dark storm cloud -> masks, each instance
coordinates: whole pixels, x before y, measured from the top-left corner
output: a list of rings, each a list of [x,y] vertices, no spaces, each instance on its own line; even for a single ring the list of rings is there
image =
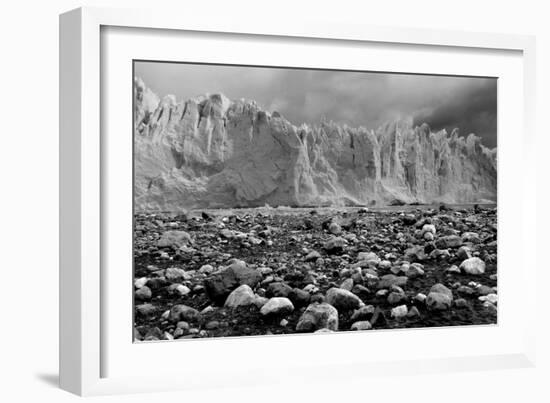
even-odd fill
[[[387,121],[412,116],[417,124],[427,122],[434,130],[459,128],[462,136],[474,132],[482,137],[485,145],[496,146],[496,79],[417,75],[265,68],[138,62],[135,66],[135,74],[143,79],[148,86],[160,96],[172,93],[182,100],[208,93],[223,93],[231,99],[245,98],[254,100],[267,110],[279,112],[294,124],[308,123],[314,124],[324,119],[375,129]]]
[[[432,129],[438,130],[445,129],[449,132],[455,128],[459,128],[461,135],[467,135],[472,132],[482,137],[483,141],[488,147],[496,147],[497,117],[497,84],[496,80],[485,80],[482,82],[473,81],[456,90],[456,92],[443,103],[435,107],[428,111],[418,113],[415,117],[415,124],[428,123]]]

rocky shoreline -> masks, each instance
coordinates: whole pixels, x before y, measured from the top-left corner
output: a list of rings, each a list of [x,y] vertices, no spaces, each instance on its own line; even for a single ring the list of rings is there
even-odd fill
[[[365,208],[281,209],[263,208],[240,210],[208,210],[184,214],[168,213],[136,213],[134,232],[134,341],[145,341],[213,337],[303,333],[492,324],[497,323],[497,216],[495,207],[463,206],[453,208],[443,205],[436,207],[405,207],[383,210],[370,210]]]

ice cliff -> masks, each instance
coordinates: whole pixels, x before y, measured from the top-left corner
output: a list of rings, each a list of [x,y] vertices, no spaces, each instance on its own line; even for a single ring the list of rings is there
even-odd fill
[[[158,97],[137,77],[134,81],[134,182],[136,210],[178,210],[194,208],[216,208],[272,205],[302,206],[337,205],[383,205],[394,201],[429,203],[434,202],[459,203],[496,200],[497,173],[496,150],[487,149],[474,134],[460,138],[456,129],[449,135],[446,131],[432,132],[427,124],[413,128],[412,118],[387,123],[376,130],[349,127],[332,122],[323,122],[316,126],[294,125],[278,113],[265,111],[253,101],[227,99],[224,95],[216,94],[179,102],[172,96]]]

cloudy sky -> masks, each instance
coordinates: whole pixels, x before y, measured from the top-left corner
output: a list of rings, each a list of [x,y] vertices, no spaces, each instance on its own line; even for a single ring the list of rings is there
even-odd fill
[[[497,125],[497,79],[481,78],[336,71],[267,68],[169,63],[135,62],[135,75],[142,78],[147,86],[160,96],[172,94],[180,100],[191,98],[208,93],[222,93],[232,99],[244,98],[254,100],[268,111],[277,111],[294,124],[317,123],[324,119],[375,129],[386,121],[412,115],[416,124],[428,123],[433,130],[459,128],[462,136],[473,132],[482,137],[483,143],[490,147],[496,147]]]

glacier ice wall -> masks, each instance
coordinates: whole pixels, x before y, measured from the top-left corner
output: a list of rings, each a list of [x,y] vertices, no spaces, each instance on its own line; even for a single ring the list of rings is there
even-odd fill
[[[413,128],[412,118],[387,123],[376,130],[350,127],[332,122],[324,122],[316,126],[295,126],[277,112],[264,111],[253,101],[227,99],[223,94],[213,94],[178,103],[173,95],[159,98],[137,77],[134,82],[134,186],[136,210],[182,210],[194,208],[218,208],[264,206],[375,205],[385,205],[396,199],[405,202],[429,202],[464,203],[496,200],[497,173],[496,152],[485,147],[477,136],[460,137],[456,129],[449,135],[446,131],[432,132],[427,124]]]

